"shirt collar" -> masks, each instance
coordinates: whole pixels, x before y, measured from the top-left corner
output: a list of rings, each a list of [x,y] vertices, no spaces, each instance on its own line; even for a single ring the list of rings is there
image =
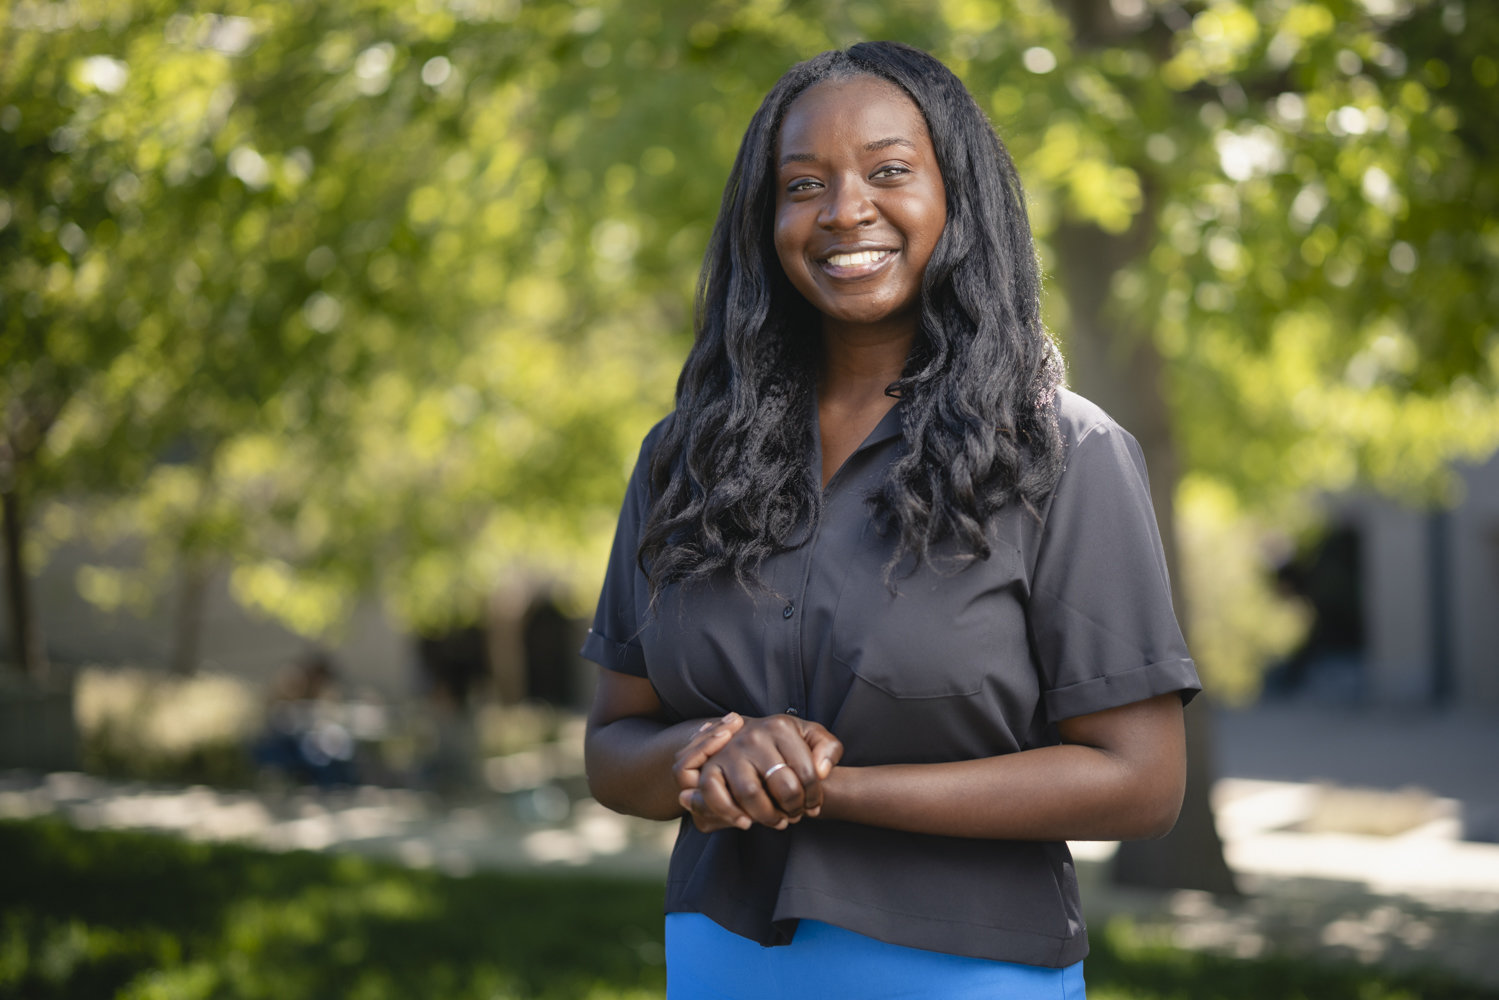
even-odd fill
[[[881,419],[849,457],[850,458],[891,439],[903,435],[904,401],[898,398],[895,404]],[[821,456],[820,441],[814,431],[813,467],[820,468]],[[814,422],[816,410],[814,402]]]
[[[903,433],[903,420],[904,408],[902,400],[897,399],[896,404],[889,410],[861,444],[856,452],[883,442],[891,438],[899,436]]]

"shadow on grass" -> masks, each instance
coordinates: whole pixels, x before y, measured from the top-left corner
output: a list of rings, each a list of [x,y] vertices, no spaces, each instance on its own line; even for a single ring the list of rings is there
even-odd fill
[[[1115,917],[1102,930],[1091,933],[1091,950],[1085,964],[1089,1000],[1497,1000],[1499,992],[1464,983],[1440,972],[1390,972],[1385,969],[1346,962],[1318,962],[1298,957],[1278,956],[1244,959],[1143,942],[1126,917]]]
[[[660,884],[577,876],[486,874],[455,878],[355,857],[305,853],[275,854],[242,847],[188,843],[160,835],[76,830],[56,820],[0,822],[0,998],[35,1000],[263,1000],[499,1000],[512,997],[605,1000],[659,996],[663,991]],[[1086,971],[1093,1000],[1495,1000],[1497,994],[1434,977],[1388,975],[1371,968],[1319,965],[1300,960],[1225,958],[1143,943],[1121,919],[1095,935]]]
[[[594,998],[659,995],[665,987],[660,936],[662,888],[655,884],[592,878],[482,874],[460,879],[357,858],[306,853],[275,854],[229,845],[192,844],[159,835],[78,831],[56,821],[0,823],[0,998],[233,998],[401,1000],[492,1000],[497,997]]]

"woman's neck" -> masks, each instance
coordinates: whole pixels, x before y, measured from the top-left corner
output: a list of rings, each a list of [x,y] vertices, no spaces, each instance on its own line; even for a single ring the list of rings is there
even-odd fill
[[[848,331],[827,325],[822,334],[822,362],[818,385],[819,400],[824,404],[858,408],[884,397],[886,388],[901,377],[914,339],[914,330]]]
[[[895,331],[894,335],[873,335],[866,329],[853,336],[825,328],[823,332],[823,362],[818,381],[818,427],[821,445],[821,481],[825,489],[836,472],[897,401],[886,393],[886,389],[902,375],[914,334]]]

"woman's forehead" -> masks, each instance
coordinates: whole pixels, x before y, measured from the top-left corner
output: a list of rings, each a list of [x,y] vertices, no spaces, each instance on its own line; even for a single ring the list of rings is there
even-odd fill
[[[906,92],[894,83],[879,77],[860,75],[822,81],[801,92],[788,106],[777,136],[777,159],[783,150],[797,152],[802,147],[842,136],[875,136],[875,142],[886,138],[929,139],[924,116]]]

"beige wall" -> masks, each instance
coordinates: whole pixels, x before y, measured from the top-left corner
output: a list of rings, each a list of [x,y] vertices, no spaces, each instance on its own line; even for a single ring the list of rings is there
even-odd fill
[[[1361,528],[1364,564],[1364,597],[1369,695],[1377,703],[1400,705],[1427,699],[1433,676],[1432,552],[1431,512],[1402,507],[1388,500],[1365,498],[1348,502],[1344,514]],[[1445,617],[1453,688],[1452,707],[1499,713],[1499,455],[1482,466],[1461,468],[1462,502],[1446,516],[1445,558],[1437,561],[1447,569]]]
[[[1425,514],[1397,507],[1381,498],[1360,502],[1357,517],[1362,548],[1364,589],[1363,600],[1367,656],[1365,666],[1370,698],[1378,703],[1397,704],[1421,701],[1428,698],[1430,679],[1431,626],[1429,608]]]
[[[75,580],[79,567],[90,564],[129,565],[135,554],[126,546],[103,552],[77,541],[57,549],[35,582],[35,606],[50,657],[66,664],[129,664],[166,667],[171,656],[176,594],[162,595],[144,618],[128,610],[105,613],[78,595]],[[266,684],[282,666],[310,647],[309,641],[277,624],[246,612],[229,594],[226,573],[211,574],[205,589],[200,669],[231,674],[256,684]],[[367,687],[389,697],[407,693],[414,687],[411,641],[392,627],[375,602],[366,601],[359,606],[341,641],[327,645],[351,687]],[[0,636],[7,630],[0,621]]]
[[[1499,456],[1485,465],[1465,471],[1466,499],[1452,517],[1454,588],[1454,657],[1458,683],[1458,697],[1499,710]]]

